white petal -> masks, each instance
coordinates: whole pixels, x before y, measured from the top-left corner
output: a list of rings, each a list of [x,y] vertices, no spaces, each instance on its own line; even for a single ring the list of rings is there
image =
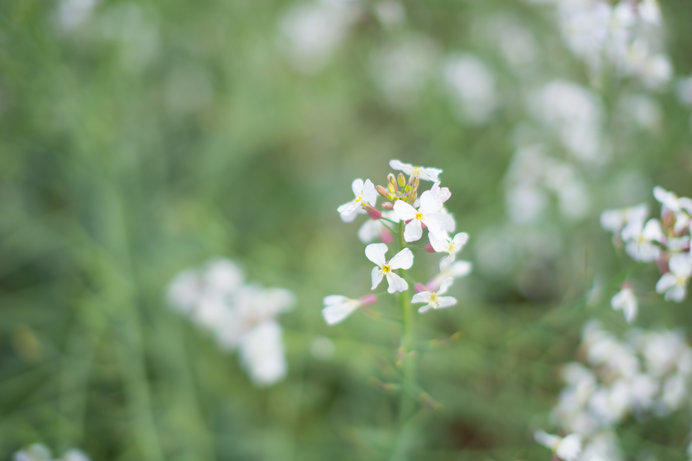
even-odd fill
[[[384,276],[384,275],[379,267],[375,267],[372,269],[371,276],[371,282],[372,280],[371,290],[374,290],[381,282]]]
[[[656,285],[656,293],[662,293],[668,290],[676,285],[677,281],[676,277],[671,273],[664,273],[658,281]]]
[[[280,325],[273,321],[267,321],[257,326],[245,335],[240,345],[240,356],[243,364],[249,373],[251,378],[257,385],[262,386],[270,385],[281,379],[286,374],[286,366]]]
[[[422,226],[420,221],[414,219],[407,224],[406,225],[404,231],[404,240],[407,242],[411,242],[419,240],[422,236]]]
[[[431,309],[431,306],[428,304],[422,306],[418,309],[418,313],[423,313]]]
[[[414,256],[409,248],[405,248],[397,253],[390,261],[390,266],[392,270],[401,269],[410,269],[413,264]]]
[[[373,244],[369,244],[365,249],[365,254],[368,259],[379,266],[386,264],[385,254],[388,250],[387,244],[381,243],[375,243]]]
[[[690,257],[690,253],[678,253],[671,256],[668,264],[671,272],[677,276],[685,277],[689,277],[692,272],[692,257]]]
[[[624,214],[623,210],[607,210],[602,213],[600,217],[600,222],[602,227],[606,230],[612,232],[617,232],[621,229],[624,224]]]
[[[441,282],[440,286],[437,292],[438,294],[442,294],[446,293],[453,283],[453,277],[449,277],[447,278]]]
[[[429,300],[431,296],[431,292],[429,291],[424,291],[417,293],[412,297],[411,302],[414,303],[428,303]]]
[[[352,183],[352,191],[354,195],[356,197],[363,194],[363,190],[364,184],[363,180],[359,178],[356,178]]]
[[[393,206],[393,210],[397,217],[401,220],[407,221],[414,219],[417,213],[416,209],[412,206],[406,202],[397,199]]]
[[[379,220],[368,219],[362,224],[357,233],[359,240],[364,243],[369,243],[378,238],[383,228],[383,226]]]
[[[352,313],[359,307],[359,303],[357,301],[347,300],[348,301],[337,304],[328,305],[322,310],[322,314],[327,324],[333,325],[342,321]]]
[[[420,179],[429,181],[434,182],[439,182],[439,175],[444,171],[436,168],[428,167],[420,167]]]
[[[363,200],[372,206],[376,205],[378,194],[376,190],[375,185],[367,178],[363,187],[362,194]]]
[[[468,234],[464,232],[460,232],[455,235],[453,239],[453,243],[455,248],[456,253],[457,252],[461,251],[466,244],[469,238]]]
[[[472,264],[468,261],[457,261],[448,268],[447,272],[452,276],[456,278],[466,276],[471,272],[472,268]]]
[[[405,173],[410,175],[413,170],[413,166],[410,164],[404,163],[396,159],[394,159],[389,162],[390,167],[395,170],[401,171]]]
[[[456,257],[454,253],[452,253],[445,257],[440,261],[439,267],[443,270],[449,267],[454,261]]]
[[[659,220],[655,219],[650,219],[646,224],[642,232],[643,236],[650,241],[656,241],[660,242],[663,238],[663,234]]]
[[[435,213],[439,212],[442,208],[443,204],[439,197],[434,193],[429,190],[424,192],[420,197],[420,211],[425,214]]]
[[[438,297],[437,308],[443,308],[451,306],[457,304],[457,302],[456,298],[449,296],[444,296],[442,297]]]
[[[348,301],[349,299],[348,297],[340,295],[329,295],[323,298],[323,304],[326,306],[334,305],[343,303]]]
[[[359,204],[353,201],[342,204],[342,205],[337,208],[337,211],[340,215],[342,221],[347,222],[352,222],[359,213],[361,208]]]
[[[440,201],[444,203],[451,197],[451,193],[448,187],[440,187],[440,183],[436,182],[432,187],[430,191],[437,196]]]
[[[429,233],[429,240],[431,245],[436,252],[447,252],[449,247],[449,237],[445,234],[437,234]]]
[[[405,280],[395,273],[389,272],[386,276],[389,286],[387,291],[390,293],[407,291],[408,287],[408,283]]]
[[[667,300],[671,300],[677,302],[681,302],[685,299],[686,293],[686,288],[683,286],[674,286],[673,288],[669,289],[666,293],[664,298]]]

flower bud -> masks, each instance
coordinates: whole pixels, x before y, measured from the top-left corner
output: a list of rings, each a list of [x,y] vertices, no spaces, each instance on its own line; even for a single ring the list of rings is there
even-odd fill
[[[393,203],[389,202],[384,202],[381,206],[383,207],[381,208],[388,210],[392,210],[393,208]]]
[[[379,185],[377,185],[376,188],[377,192],[382,196],[385,198],[389,198],[389,194],[387,190],[383,186]]]
[[[378,209],[368,205],[367,207],[366,205],[366,211],[369,217],[374,220],[378,220],[381,219],[382,215],[380,211]]]
[[[387,228],[383,228],[380,235],[380,240],[384,243],[388,245],[392,243],[393,242],[393,238],[392,234]]]
[[[435,253],[435,251],[431,244],[429,243],[427,243],[425,247],[425,251],[429,253]]]
[[[406,184],[406,179],[403,173],[399,173],[397,178],[399,187],[404,187]]]
[[[373,294],[367,294],[357,299],[358,300],[362,306],[370,305],[374,304],[377,300],[377,296]]]
[[[425,290],[427,290],[426,286],[420,283],[416,283],[414,286],[414,290],[417,292],[427,291]]]
[[[413,204],[417,198],[417,192],[415,189],[410,195],[408,199],[408,202],[411,204]]]

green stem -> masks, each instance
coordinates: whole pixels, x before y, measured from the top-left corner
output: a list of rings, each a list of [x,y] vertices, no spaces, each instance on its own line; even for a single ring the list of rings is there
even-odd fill
[[[400,301],[402,313],[402,335],[399,356],[399,362],[403,372],[397,436],[392,457],[392,461],[404,461],[408,459],[408,453],[410,446],[410,440],[407,425],[414,411],[413,389],[415,384],[414,340],[413,317],[410,288],[400,294]],[[402,221],[399,225],[399,250],[403,249],[406,245],[403,236],[404,224]],[[403,272],[398,275],[403,276]]]

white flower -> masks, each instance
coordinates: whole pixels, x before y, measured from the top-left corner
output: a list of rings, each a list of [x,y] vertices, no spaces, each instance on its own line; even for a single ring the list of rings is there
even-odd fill
[[[61,456],[60,461],[90,461],[90,459],[85,453],[80,450],[76,449],[70,449]]]
[[[692,213],[692,199],[685,197],[679,197],[675,194],[664,189],[658,186],[656,186],[653,191],[654,197],[663,205],[664,211],[668,210],[674,213],[676,220],[674,227],[674,232],[680,232],[690,225],[690,213]]]
[[[354,299],[339,295],[331,295],[327,296],[322,300],[325,306],[322,311],[322,314],[327,324],[333,325],[342,321],[357,309],[362,306],[372,304],[376,301],[377,297],[371,294],[360,298]]]
[[[630,324],[636,316],[637,312],[638,303],[633,291],[630,286],[626,286],[611,298],[611,305],[614,310],[622,310],[626,320]]]
[[[437,195],[430,191],[424,191],[420,198],[420,205],[418,210],[408,203],[398,199],[394,204],[393,209],[397,217],[404,221],[408,221],[404,229],[404,239],[407,243],[419,240],[422,236],[422,224],[426,225],[431,233],[441,233],[446,226],[446,219],[442,213],[442,203]]]
[[[443,171],[440,169],[428,167],[414,166],[411,164],[404,163],[398,160],[394,159],[389,162],[390,167],[395,170],[401,171],[410,176],[414,177],[418,177],[423,180],[434,182],[439,182],[439,176]]]
[[[268,321],[262,323],[245,334],[239,346],[241,361],[253,381],[260,386],[270,385],[283,378],[286,372],[286,365],[281,329],[276,321]]]
[[[621,233],[621,237],[626,243],[625,249],[630,256],[637,261],[648,262],[657,260],[660,254],[660,247],[653,242],[660,243],[663,239],[663,234],[660,222],[656,219],[651,219],[644,225],[643,221],[632,221],[624,227]]]
[[[534,437],[537,442],[552,450],[557,457],[564,461],[576,461],[581,451],[582,444],[581,441],[581,436],[578,434],[570,434],[563,438],[555,435],[549,434],[543,431],[536,431]]]
[[[373,183],[368,179],[364,181],[359,178],[353,181],[352,188],[355,198],[351,201],[344,204],[338,207],[337,210],[344,222],[352,222],[358,214],[366,214],[366,207],[374,207],[376,204],[377,196],[377,192]]]
[[[418,312],[422,313],[432,308],[437,309],[448,307],[456,304],[457,300],[453,297],[449,296],[439,296],[445,294],[454,281],[451,277],[444,280],[437,291],[422,291],[415,294],[412,298],[412,303],[425,303],[427,304],[419,308]]]
[[[686,286],[692,272],[692,258],[689,253],[679,253],[671,256],[668,264],[670,272],[663,274],[655,286],[658,293],[665,293],[665,299],[680,302],[686,297]]]
[[[462,121],[467,121],[473,124],[481,124],[489,121],[499,105],[499,100],[496,88],[495,76],[490,68],[479,58],[471,54],[463,53],[448,57],[443,64],[442,75],[444,83],[451,96],[452,102],[456,105],[455,109]]]
[[[16,452],[13,457],[13,461],[52,461],[52,455],[49,449],[45,445],[41,444],[34,444],[23,450]]]
[[[604,229],[614,233],[620,232],[624,226],[633,221],[640,222],[644,222],[648,213],[648,208],[647,204],[643,203],[638,205],[621,209],[617,209],[607,210],[602,213],[600,217],[600,221],[601,225]]]
[[[388,250],[387,245],[383,243],[369,244],[365,249],[366,257],[378,266],[373,268],[371,276],[372,280],[372,289],[374,290],[380,283],[385,276],[388,283],[388,292],[390,293],[407,291],[408,287],[408,283],[401,277],[394,272],[394,270],[401,269],[409,269],[413,263],[413,255],[410,249],[405,248],[395,255],[390,261],[386,261],[385,254]]]
[[[447,235],[431,234],[429,235],[430,243],[434,250],[439,253],[449,253],[441,262],[440,267],[448,267],[455,259],[457,253],[461,251],[467,242],[469,237],[467,233],[461,232],[451,237]]]
[[[441,286],[445,279],[450,278],[459,278],[468,275],[472,269],[472,264],[468,261],[457,261],[446,267],[440,267],[440,272],[430,281],[425,286],[430,290],[434,290]]]

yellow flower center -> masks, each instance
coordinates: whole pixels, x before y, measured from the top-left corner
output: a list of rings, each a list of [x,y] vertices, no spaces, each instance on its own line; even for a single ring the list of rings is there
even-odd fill
[[[390,272],[391,272],[391,266],[387,264],[384,264],[382,267],[382,271],[385,275],[386,274]]]
[[[438,295],[436,292],[432,292],[430,296],[429,303],[433,305],[437,303],[438,299]]]
[[[455,252],[455,247],[453,243],[451,243],[448,248],[448,252],[451,254]]]
[[[356,204],[357,203],[360,203],[362,200],[362,195],[358,195],[355,199]]]
[[[415,216],[415,219],[418,220],[422,220],[422,216],[423,217],[421,212],[417,212]]]

